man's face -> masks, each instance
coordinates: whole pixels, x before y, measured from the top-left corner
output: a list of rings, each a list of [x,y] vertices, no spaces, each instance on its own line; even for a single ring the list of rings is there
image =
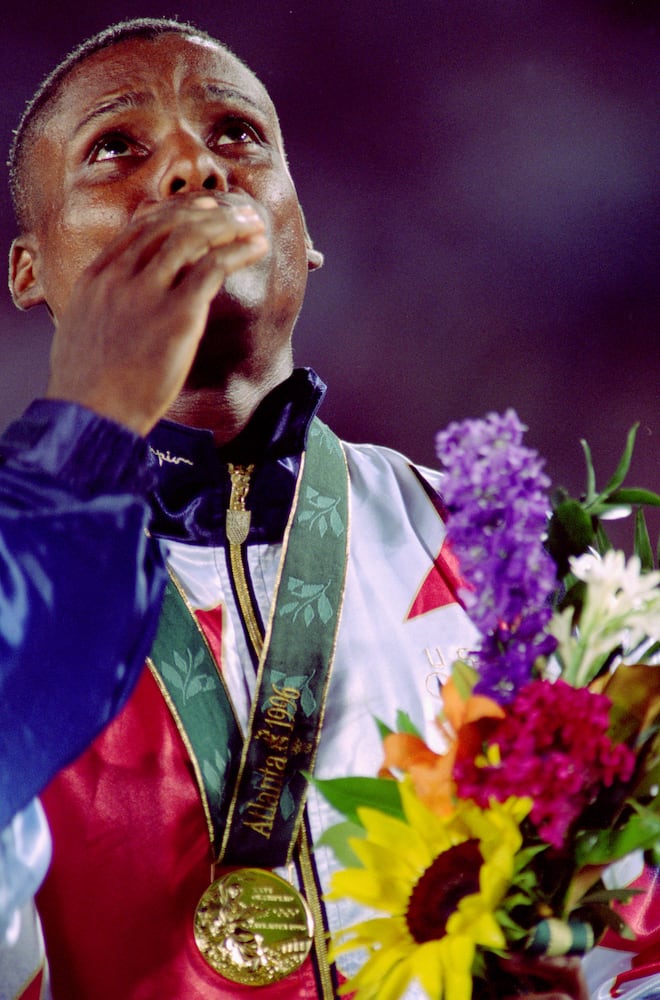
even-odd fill
[[[231,275],[211,308],[209,328],[227,317],[245,316],[250,322],[270,326],[271,335],[289,336],[303,297],[307,272],[305,237],[298,201],[285,161],[276,113],[264,88],[246,68],[219,46],[171,33],[152,41],[130,39],[94,54],[72,72],[55,107],[31,147],[28,179],[39,282],[56,322],[68,304],[76,278],[131,221],[170,198],[212,193],[220,203],[253,204],[265,222],[270,251],[261,261]]]

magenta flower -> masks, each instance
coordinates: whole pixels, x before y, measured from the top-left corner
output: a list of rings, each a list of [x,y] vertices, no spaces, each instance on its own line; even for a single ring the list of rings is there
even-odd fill
[[[445,474],[441,491],[448,511],[448,538],[460,562],[461,572],[468,586],[462,594],[468,613],[483,636],[480,648],[473,653],[480,677],[474,692],[485,694],[505,705],[531,677],[534,660],[553,651],[557,642],[544,632],[552,613],[550,597],[557,584],[555,563],[544,548],[543,539],[550,505],[547,492],[551,482],[542,471],[543,463],[537,452],[521,445],[525,429],[513,409],[503,415],[489,414],[486,419],[455,422],[436,436],[436,450]]]
[[[486,807],[491,797],[503,802],[510,796],[530,796],[535,803],[529,816],[541,839],[558,848],[562,846],[572,824],[596,799],[603,787],[610,788],[616,781],[628,781],[634,768],[635,754],[624,744],[613,744],[608,734],[610,702],[607,696],[594,693],[585,688],[576,689],[562,681],[535,680],[527,684],[507,707],[507,714],[490,738],[488,756],[480,761],[467,757],[456,762],[453,774],[459,797],[473,799],[480,807]],[[495,745],[498,749],[493,764]]]

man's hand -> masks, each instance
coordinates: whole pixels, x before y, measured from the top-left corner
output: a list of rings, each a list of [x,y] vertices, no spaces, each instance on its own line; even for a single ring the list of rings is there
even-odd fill
[[[51,357],[51,375],[47,389],[48,397],[79,402],[141,434],[147,433],[177,397],[191,367],[207,321],[209,307],[228,275],[259,260],[268,250],[264,221],[251,205],[220,205],[208,195],[190,199],[177,196],[138,216],[79,277],[63,315],[58,319]]]

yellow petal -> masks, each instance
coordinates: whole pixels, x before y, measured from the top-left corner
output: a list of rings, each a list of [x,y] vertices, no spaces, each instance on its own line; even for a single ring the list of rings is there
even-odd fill
[[[390,877],[414,882],[419,878],[425,867],[423,863],[415,863],[398,852],[368,839],[351,838],[351,847],[365,868],[378,872],[387,871]]]
[[[411,979],[410,959],[404,959],[395,966],[393,966],[390,972],[386,975],[381,983],[380,990],[378,994],[378,1000],[400,1000],[406,990]]]
[[[491,913],[482,913],[478,920],[470,926],[470,935],[476,943],[484,947],[492,949],[502,949],[506,947],[506,942],[503,931]]]
[[[448,820],[444,817],[440,816],[428,809],[415,793],[411,783],[405,780],[400,783],[402,803],[409,825],[408,829],[413,829],[417,838],[423,841],[427,852],[430,856],[427,865],[438,854],[452,846],[452,841],[448,834]]]
[[[471,1000],[472,992],[472,976],[471,972],[474,956],[474,943],[466,936],[448,936],[442,940],[444,967],[446,971],[446,996],[452,1000]]]
[[[381,999],[381,988],[386,980],[408,956],[404,950],[394,949],[380,950],[372,954],[361,969],[353,979],[353,983],[361,990],[365,988],[371,994]]]
[[[445,980],[445,973],[443,963],[443,949],[440,941],[431,941],[418,946],[416,951],[412,958],[411,963],[414,976],[419,982],[425,992],[431,1000],[442,998]]]
[[[405,910],[411,889],[410,881],[390,879],[386,874],[378,875],[373,871],[362,869],[346,869],[333,874],[330,886],[330,891],[326,894],[328,899],[350,898],[368,907],[396,914]]]
[[[430,863],[429,852],[419,831],[408,824],[396,818],[387,815],[369,807],[358,808],[360,819],[365,828],[368,839],[376,843],[389,848],[393,853],[397,853],[413,861],[418,860],[424,867]],[[352,848],[357,840],[351,842]]]
[[[344,952],[363,947],[373,949],[376,945],[384,948],[396,946],[410,939],[405,922],[402,918],[388,917],[370,918],[338,933],[333,940],[331,950]],[[350,935],[350,939],[340,944],[340,937]]]

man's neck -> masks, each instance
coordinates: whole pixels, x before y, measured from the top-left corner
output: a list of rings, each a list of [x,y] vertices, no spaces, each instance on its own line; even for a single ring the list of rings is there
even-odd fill
[[[238,435],[247,424],[255,410],[269,392],[288,377],[292,371],[292,361],[289,355],[277,365],[272,365],[264,372],[257,374],[252,372],[248,375],[238,372],[231,373],[221,385],[198,387],[185,387],[166,415],[170,419],[188,426],[212,430],[217,445],[226,444]]]

